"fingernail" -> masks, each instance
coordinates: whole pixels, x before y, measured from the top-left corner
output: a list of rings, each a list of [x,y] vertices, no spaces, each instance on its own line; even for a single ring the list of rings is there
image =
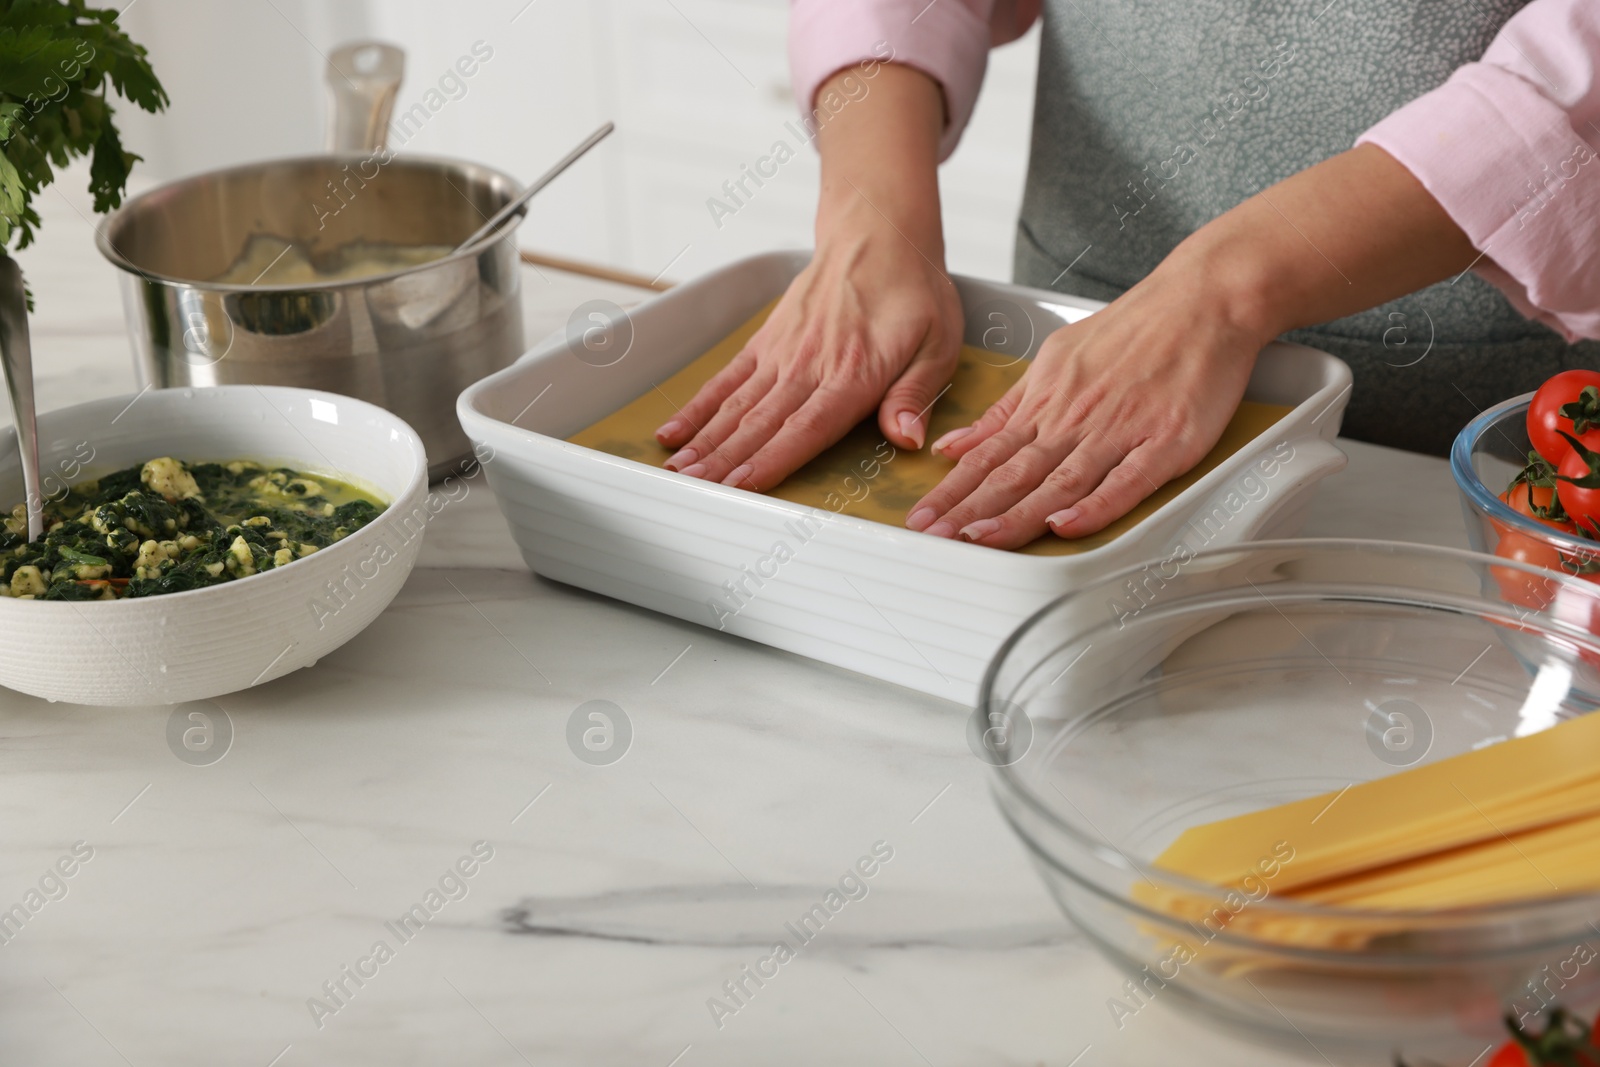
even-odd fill
[[[749,464],[742,464],[721,481],[724,486],[738,486],[747,479],[753,472],[753,466]]]
[[[902,434],[914,441],[914,447],[920,450],[924,442],[925,432],[918,416],[909,412],[902,412],[898,417],[898,424]]]
[[[906,525],[909,530],[920,532],[930,525],[937,517],[937,512],[932,507],[922,507],[911,513],[906,520]]]
[[[664,466],[672,470],[679,470],[698,459],[698,451],[691,448],[684,448],[675,453],[664,462]]]
[[[924,531],[933,536],[944,538],[952,538],[956,532],[956,528],[952,523],[945,521],[939,521]]]
[[[667,438],[678,434],[684,427],[683,419],[675,418],[670,420],[655,431],[655,436],[659,441],[663,441]]]
[[[937,439],[932,446],[932,451],[939,452],[972,432],[973,426],[956,428]]]
[[[681,470],[680,473],[690,477],[698,478],[703,476],[706,472],[707,468],[704,464],[696,463]]]
[[[1000,520],[990,518],[988,519],[978,520],[968,525],[960,531],[960,537],[969,542],[975,542],[998,531],[1001,527]]]
[[[1049,515],[1046,521],[1052,528],[1069,524],[1078,518],[1080,514],[1076,507],[1070,507]]]

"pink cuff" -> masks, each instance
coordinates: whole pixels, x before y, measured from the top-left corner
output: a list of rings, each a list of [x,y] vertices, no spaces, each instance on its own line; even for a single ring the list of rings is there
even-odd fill
[[[891,61],[912,66],[936,80],[942,86],[948,120],[940,144],[940,161],[952,153],[973,110],[986,66],[990,37],[987,15],[993,0],[896,0],[793,0],[790,17],[789,51],[792,85],[808,125],[814,125],[814,112],[849,105],[843,92],[836,101],[816,99],[820,84],[846,67],[859,66],[861,80],[868,85],[880,62]]]
[[[1522,314],[1555,328],[1569,341],[1600,335],[1600,161],[1565,109],[1525,78],[1499,65],[1481,62],[1463,66],[1443,85],[1389,115],[1357,139],[1383,149],[1411,171],[1484,255],[1473,269],[1499,288]]]

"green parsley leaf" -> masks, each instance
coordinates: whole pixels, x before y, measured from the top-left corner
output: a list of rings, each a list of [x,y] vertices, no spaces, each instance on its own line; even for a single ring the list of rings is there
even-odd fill
[[[148,62],[146,50],[121,32],[114,9],[89,7],[85,0],[0,0],[0,248],[28,246],[34,239],[40,220],[31,202],[73,158],[90,157],[90,184],[96,213],[120,206],[131,168],[140,157],[123,149],[108,96],[113,92],[149,113],[163,110],[170,101]]]

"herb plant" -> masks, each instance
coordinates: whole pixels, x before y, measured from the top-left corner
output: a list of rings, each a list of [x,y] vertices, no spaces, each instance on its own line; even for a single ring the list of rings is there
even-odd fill
[[[152,114],[166,107],[169,98],[148,63],[146,49],[132,41],[118,26],[116,9],[88,7],[83,0],[0,0],[0,251],[17,236],[15,248],[25,248],[34,240],[40,221],[31,199],[55,179],[55,172],[76,157],[90,157],[90,189],[97,214],[120,205],[131,167],[140,157],[123,149],[108,96],[111,91]]]

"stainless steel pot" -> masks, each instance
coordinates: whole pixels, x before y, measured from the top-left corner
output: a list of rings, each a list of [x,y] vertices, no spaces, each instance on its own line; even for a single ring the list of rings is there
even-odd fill
[[[355,241],[401,246],[458,244],[519,192],[518,182],[501,172],[457,160],[394,156],[382,145],[403,60],[398,48],[356,43],[332,53],[329,78],[335,101],[331,154],[237,166],[174,182],[130,200],[110,217],[97,236],[100,251],[123,271],[122,293],[140,385],[157,388],[242,383],[314,387],[361,398],[391,410],[416,428],[426,447],[432,478],[443,477],[471,448],[455,417],[455,398],[465,387],[514,361],[524,349],[516,218],[507,223],[494,241],[420,265],[370,277],[281,285],[214,282],[239,261],[252,237],[264,235],[299,245],[314,262]]]

